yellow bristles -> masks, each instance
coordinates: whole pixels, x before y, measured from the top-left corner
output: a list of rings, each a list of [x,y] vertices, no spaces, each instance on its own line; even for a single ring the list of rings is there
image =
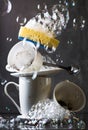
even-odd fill
[[[52,37],[47,36],[47,34],[43,32],[37,31],[33,29],[30,29],[26,27],[21,27],[19,33],[19,37],[22,37],[27,39],[32,40],[35,42],[39,42],[43,45],[50,47],[55,47],[56,49],[59,43],[59,40],[56,39]]]

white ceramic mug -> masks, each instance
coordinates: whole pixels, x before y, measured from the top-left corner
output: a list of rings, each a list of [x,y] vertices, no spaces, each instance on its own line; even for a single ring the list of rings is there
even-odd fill
[[[66,80],[64,81],[63,81],[57,84],[54,89],[53,94],[54,101],[58,104],[58,103],[65,108],[69,109],[70,111],[77,112],[83,109],[86,103],[86,99],[85,95],[83,91],[79,86],[74,83],[69,81],[70,80]]]
[[[20,113],[24,116],[28,116],[27,115],[29,111],[29,110],[33,104],[37,103],[38,101],[49,97],[50,92],[51,88],[51,78],[45,77],[37,77],[36,79],[32,80],[31,77],[19,77],[19,84],[18,84],[14,82],[8,82],[5,86],[4,91],[5,93],[11,100],[17,108]],[[19,98],[20,106],[18,106],[14,99],[10,96],[8,92],[8,88],[11,84],[19,89]]]

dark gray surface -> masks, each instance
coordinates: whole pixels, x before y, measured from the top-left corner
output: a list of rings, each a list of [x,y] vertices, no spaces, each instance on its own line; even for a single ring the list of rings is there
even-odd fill
[[[56,55],[56,53],[61,55],[61,59],[62,58],[64,62],[63,61],[62,65],[68,66],[69,65],[78,65],[80,68],[80,73],[77,75],[71,75],[65,71],[62,71],[58,74],[53,76],[52,79],[52,86],[54,87],[57,83],[66,79],[68,79],[79,85],[83,90],[85,93],[87,100],[88,100],[88,4],[88,0],[78,0],[76,1],[76,5],[73,7],[71,4],[70,0],[68,0],[70,4],[69,5],[70,19],[67,27],[66,30],[64,30],[59,38],[60,40],[60,44],[55,53],[49,54],[55,61]],[[12,5],[12,9],[10,13],[6,15],[2,16],[0,16],[0,83],[1,81],[0,88],[0,113],[18,113],[17,109],[14,106],[10,100],[5,96],[4,91],[4,84],[5,80],[8,81],[14,81],[18,82],[18,79],[11,76],[10,75],[5,69],[5,67],[7,63],[7,55],[12,46],[16,44],[15,43],[19,41],[18,38],[18,33],[20,26],[16,21],[17,16],[21,16],[22,18],[26,17],[28,21],[31,17],[32,17],[36,15],[37,11],[37,4],[40,4],[43,9],[43,3],[46,3],[49,7],[54,4],[58,3],[58,0],[11,0]],[[88,101],[87,101],[85,108],[81,111],[83,120],[85,118],[85,114],[87,114],[88,112]],[[80,26],[80,18],[84,18],[86,22],[85,25],[85,26],[81,31]],[[18,103],[18,93],[14,90],[11,88],[11,93],[15,98],[17,101]],[[73,22],[72,22],[74,18],[76,18],[78,19],[77,24],[77,28],[75,31],[73,27]],[[71,40],[74,43],[69,45],[68,46],[67,41]],[[12,38],[12,40],[11,42],[6,40],[7,37]],[[60,65],[60,61],[58,61]]]

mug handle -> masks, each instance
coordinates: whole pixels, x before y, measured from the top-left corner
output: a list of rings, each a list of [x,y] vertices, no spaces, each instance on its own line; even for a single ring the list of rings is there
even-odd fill
[[[19,88],[19,85],[17,83],[13,82],[9,82],[5,85],[4,90],[4,91],[6,95],[13,103],[16,107],[19,112],[21,113],[21,111],[19,106],[11,96],[9,95],[8,90],[9,85],[13,84],[15,87]]]

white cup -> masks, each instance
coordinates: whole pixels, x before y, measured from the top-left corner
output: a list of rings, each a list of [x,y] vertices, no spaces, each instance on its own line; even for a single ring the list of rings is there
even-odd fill
[[[74,83],[69,81],[70,80],[66,80],[64,81],[63,81],[57,84],[54,89],[53,94],[53,98],[56,103],[59,104],[65,108],[66,108],[73,112],[77,112],[83,109],[86,103],[86,99],[85,95],[83,91],[79,86]]]
[[[8,54],[7,61],[6,70],[10,72],[18,72],[16,73],[22,72],[23,74],[23,72],[27,73],[31,73],[37,71],[37,73],[40,69],[43,63],[43,58],[39,51],[37,49],[32,42],[26,41],[21,41],[17,43],[11,48],[11,49]]]
[[[28,113],[32,105],[33,105],[38,102],[38,101],[49,97],[50,92],[51,88],[51,78],[45,77],[37,77],[36,79],[32,80],[31,77],[27,77],[28,76],[24,77],[19,77],[19,84],[18,84],[14,82],[8,82],[5,86],[4,91],[5,93],[11,100],[17,108],[21,115],[22,114],[23,116],[27,116]],[[19,89],[19,98],[20,106],[18,106],[14,99],[10,96],[8,92],[8,88],[11,84]]]

